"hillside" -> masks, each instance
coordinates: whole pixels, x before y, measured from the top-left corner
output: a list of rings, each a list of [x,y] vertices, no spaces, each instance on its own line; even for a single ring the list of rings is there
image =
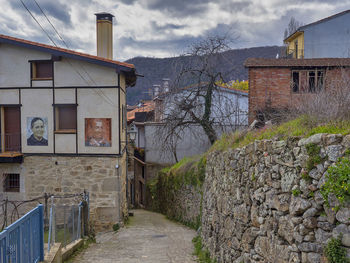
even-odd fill
[[[138,57],[127,60],[126,62],[134,64],[138,73],[144,75],[144,77],[139,77],[136,86],[128,89],[127,96],[127,102],[129,105],[133,105],[137,103],[141,100],[150,98],[148,94],[147,94],[154,84],[161,84],[161,80],[164,78],[174,79],[178,73],[179,65],[188,63],[191,58],[192,57],[189,56],[185,57],[157,58]],[[250,57],[275,58],[277,53],[281,55],[283,47],[277,46],[269,46],[267,47],[258,47],[242,49],[229,50],[224,53],[224,57],[226,58],[225,62],[218,65],[220,71],[227,72],[227,69],[232,69],[229,76],[230,80],[236,79],[241,80],[245,80],[248,78],[247,69],[244,68],[243,64],[246,59]]]

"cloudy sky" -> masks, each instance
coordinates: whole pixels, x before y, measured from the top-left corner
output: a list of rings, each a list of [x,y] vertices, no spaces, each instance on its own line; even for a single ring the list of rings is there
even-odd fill
[[[307,24],[350,8],[350,0],[223,0],[82,0],[36,0],[67,43],[71,49],[92,54],[96,53],[95,12],[108,12],[115,15],[114,26],[114,59],[125,60],[136,56],[159,57],[169,57],[178,55],[184,52],[189,45],[208,35],[228,33],[237,38],[232,48],[240,48],[282,44],[283,33],[292,15],[297,20]],[[51,44],[49,39],[25,9],[20,0],[0,0],[0,34],[4,34],[44,43]],[[43,27],[52,37],[59,46],[63,46],[48,22],[41,13],[34,0],[22,0],[28,7]]]

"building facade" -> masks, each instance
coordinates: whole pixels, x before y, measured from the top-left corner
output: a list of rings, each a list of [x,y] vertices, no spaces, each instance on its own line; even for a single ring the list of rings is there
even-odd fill
[[[328,90],[333,89],[342,84],[347,83],[350,78],[350,58],[331,58],[309,59],[271,59],[251,58],[246,60],[245,65],[249,71],[249,124],[255,119],[260,111],[275,109],[291,109],[305,99],[311,100],[320,91],[324,89]]]
[[[2,197],[17,200],[31,199],[44,193],[59,194],[79,193],[85,190],[90,193],[91,217],[98,227],[108,227],[117,222],[122,221],[127,212],[126,199],[126,96],[126,87],[134,85],[136,80],[135,69],[133,65],[112,60],[112,54],[107,52],[109,57],[94,56],[12,37],[0,35],[0,83],[1,135],[0,173],[3,177]],[[105,13],[97,14],[97,32],[102,27],[111,27],[113,16]],[[103,42],[104,36],[98,35],[98,42]]]
[[[287,53],[290,58],[346,58],[350,57],[350,9],[320,20],[300,27],[294,33],[287,37],[284,41],[287,46]]]

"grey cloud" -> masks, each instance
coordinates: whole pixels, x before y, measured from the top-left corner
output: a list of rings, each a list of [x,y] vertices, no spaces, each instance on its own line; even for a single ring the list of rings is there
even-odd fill
[[[69,12],[70,9],[68,5],[60,2],[61,1],[41,1],[37,0],[38,3],[42,9],[49,18],[51,16],[65,23],[70,25],[71,24],[71,20]],[[23,1],[27,7],[34,15],[41,16],[42,14],[40,10],[34,1]],[[20,1],[11,1],[10,4],[12,8],[20,12],[26,12],[23,6]]]
[[[196,15],[200,13],[204,13],[208,8],[208,3],[212,1],[213,0],[176,0],[178,1],[170,0],[152,0],[154,1],[149,1],[144,5],[146,5],[148,9],[153,9],[165,11],[173,15],[175,15],[179,17],[184,17],[194,15]]]
[[[158,32],[156,33],[160,33],[162,31],[170,29],[174,30],[175,29],[181,29],[186,27],[183,25],[177,25],[169,23],[168,23],[164,25],[160,25],[155,21],[151,21],[151,25],[153,30],[156,31]]]
[[[119,1],[127,5],[132,5],[137,1],[135,0],[121,0]]]

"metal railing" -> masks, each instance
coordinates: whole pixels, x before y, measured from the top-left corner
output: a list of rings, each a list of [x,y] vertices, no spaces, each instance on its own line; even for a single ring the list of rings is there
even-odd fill
[[[43,216],[43,205],[39,205],[12,224],[4,229],[0,234],[0,263],[28,262],[29,263],[43,261],[44,259],[44,253]]]
[[[51,197],[49,212],[49,221],[48,227],[45,232],[45,240],[47,236],[48,249],[49,252],[54,243],[61,243],[63,247],[81,238],[82,236],[87,235],[88,230],[89,204],[89,195],[85,191],[84,195],[83,200],[78,203],[74,204],[65,204],[60,202],[59,198]]]
[[[4,147],[0,147],[0,153],[2,150],[10,152],[21,152],[21,133],[14,133],[8,134],[4,133],[6,134],[0,134],[0,146],[3,144]]]

